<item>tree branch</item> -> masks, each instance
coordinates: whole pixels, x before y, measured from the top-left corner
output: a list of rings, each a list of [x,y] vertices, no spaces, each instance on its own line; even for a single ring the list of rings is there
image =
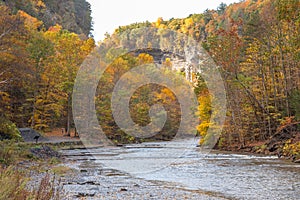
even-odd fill
[[[3,32],[0,36],[0,40],[5,36],[11,32],[12,30],[12,28],[8,29],[8,30]]]

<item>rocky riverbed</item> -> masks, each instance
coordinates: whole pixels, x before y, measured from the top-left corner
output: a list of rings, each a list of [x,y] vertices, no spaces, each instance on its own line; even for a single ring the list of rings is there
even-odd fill
[[[61,199],[198,199],[292,199],[297,199],[300,195],[300,166],[292,163],[280,160],[276,157],[266,156],[260,156],[248,154],[235,154],[215,151],[209,154],[205,154],[193,145],[187,148],[185,140],[184,142],[158,143],[153,143],[130,145],[122,147],[109,147],[97,148],[89,150],[83,149],[63,150],[61,153],[65,159],[61,165],[73,169],[62,175],[60,182],[60,193]]]

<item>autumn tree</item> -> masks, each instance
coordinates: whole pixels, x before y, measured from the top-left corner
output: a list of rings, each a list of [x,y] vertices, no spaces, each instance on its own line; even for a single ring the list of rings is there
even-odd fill
[[[22,95],[18,92],[18,88],[22,87],[25,82],[22,75],[27,73],[27,68],[29,64],[27,60],[26,43],[25,41],[27,37],[27,31],[24,25],[24,18],[19,14],[12,14],[11,10],[8,7],[0,5],[0,13],[1,11],[0,20],[0,104],[1,104],[0,108],[1,116],[8,118],[15,121],[16,117],[12,114],[15,113],[16,103],[21,102],[17,99]]]
[[[63,100],[65,121],[65,126],[67,135],[71,135],[70,134],[72,123],[72,95],[74,82],[79,68],[82,63],[86,57],[91,51],[95,47],[95,43],[93,39],[82,40],[77,34],[64,30],[59,26],[54,26],[45,33],[45,37],[51,41],[54,45],[55,53],[52,59],[51,63],[49,63],[50,69],[46,71],[51,75],[50,79],[55,83],[57,88],[61,91],[61,95],[63,95]]]

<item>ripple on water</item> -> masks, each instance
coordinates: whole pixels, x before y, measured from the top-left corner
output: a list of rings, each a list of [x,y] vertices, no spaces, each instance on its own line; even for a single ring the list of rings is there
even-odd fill
[[[241,199],[299,199],[300,195],[300,165],[296,165],[279,160],[275,157],[250,155],[245,155],[216,152],[207,155],[203,155],[193,146],[187,149],[184,143],[177,142],[175,143],[156,143],[140,144],[135,147],[133,144],[125,148],[101,148],[93,150],[94,158],[96,157],[94,169],[98,167],[104,169],[108,168],[117,170],[117,172],[112,172],[113,176],[108,176],[102,180],[114,185],[117,181],[125,183],[119,186],[126,187],[127,181],[132,181],[137,178],[149,181],[160,181],[167,186],[171,183],[175,186],[186,190],[203,191],[220,194],[226,197]],[[63,152],[68,156],[75,160],[81,156],[91,158],[91,152],[80,150]],[[77,166],[78,169],[89,168],[83,164]],[[91,181],[92,177],[99,175],[86,176],[87,181]],[[91,159],[86,159],[86,163],[92,162]],[[139,173],[135,173],[137,168]],[[68,188],[74,190],[77,188]],[[94,168],[91,164],[90,168]]]

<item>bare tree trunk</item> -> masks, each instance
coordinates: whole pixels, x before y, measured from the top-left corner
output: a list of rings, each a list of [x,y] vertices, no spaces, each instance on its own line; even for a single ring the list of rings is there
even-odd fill
[[[71,94],[68,94],[67,109],[67,118],[66,131],[66,135],[69,136],[71,135],[71,129],[70,131],[71,127],[71,111],[72,113],[71,108]]]
[[[36,98],[37,94],[36,93],[38,92],[34,91],[33,105],[33,109],[31,123],[31,127],[33,130],[35,126],[35,122],[36,108]]]
[[[280,58],[280,63],[281,65],[284,78],[284,86],[285,102],[286,112],[287,116],[290,116],[289,104],[288,97],[289,93],[288,92],[289,87],[288,83],[287,72],[284,59],[283,45],[281,40],[283,40],[283,36],[281,28],[279,26],[279,36],[280,40],[279,42]]]

